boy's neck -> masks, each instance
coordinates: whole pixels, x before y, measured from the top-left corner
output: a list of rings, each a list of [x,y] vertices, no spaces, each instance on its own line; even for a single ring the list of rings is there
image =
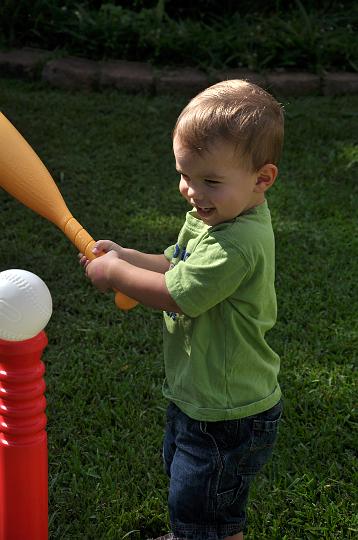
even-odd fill
[[[250,203],[244,210],[243,213],[244,213],[252,209],[265,203],[266,201],[265,194],[263,193],[259,193],[261,194],[254,194],[256,195]]]

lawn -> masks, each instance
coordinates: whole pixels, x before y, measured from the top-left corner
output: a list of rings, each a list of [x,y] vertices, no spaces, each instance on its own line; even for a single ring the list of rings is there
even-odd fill
[[[281,383],[285,400],[285,413],[274,458],[255,483],[249,508],[249,540],[347,539],[357,537],[355,500],[356,472],[354,424],[354,365],[357,359],[357,285],[358,265],[357,201],[357,150],[354,146],[358,99],[310,97],[303,99],[284,99],[286,114],[286,143],[278,180],[268,196],[277,240],[277,289],[280,318],[267,340],[282,357]],[[49,512],[51,540],[97,540],[144,539],[157,536],[169,528],[166,507],[167,483],[161,464],[161,449],[166,403],[160,392],[163,375],[161,347],[161,314],[140,306],[127,313],[115,309],[112,294],[102,295],[91,287],[78,263],[76,250],[56,227],[42,219],[0,190],[2,243],[0,269],[23,268],[38,274],[47,284],[53,296],[54,312],[46,330],[50,343],[45,352],[49,451]],[[185,102],[184,98],[133,96],[117,93],[74,94],[10,80],[0,80],[1,110],[19,129],[51,171],[73,215],[98,239],[109,238],[138,249],[159,252],[175,240],[187,207],[177,191],[178,182],[171,151],[171,130],[177,114]]]

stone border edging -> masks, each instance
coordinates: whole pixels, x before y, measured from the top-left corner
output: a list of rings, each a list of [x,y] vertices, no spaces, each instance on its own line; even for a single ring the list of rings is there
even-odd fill
[[[329,96],[358,94],[358,73],[342,72],[325,73],[322,77],[311,73],[271,72],[262,74],[243,69],[234,69],[219,71],[212,77],[195,68],[157,69],[146,63],[117,60],[107,61],[96,61],[72,56],[56,58],[56,53],[40,49],[25,48],[0,53],[0,76],[13,76],[33,80],[41,80],[55,87],[70,90],[98,90],[111,88],[135,93],[142,92],[154,95],[167,94],[195,94],[215,82],[232,78],[245,78],[267,89],[277,96],[296,96],[319,95]]]

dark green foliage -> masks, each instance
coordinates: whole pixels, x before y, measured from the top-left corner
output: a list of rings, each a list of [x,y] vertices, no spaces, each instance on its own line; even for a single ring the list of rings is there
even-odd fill
[[[357,154],[355,126],[358,98],[314,98],[286,101],[286,142],[278,180],[268,194],[276,234],[279,319],[268,340],[282,358],[281,382],[285,401],[285,413],[273,459],[256,481],[250,504],[249,540],[348,540],[357,537],[355,494],[357,462],[354,409],[358,339],[357,314],[358,237],[357,232]],[[127,314],[114,309],[113,294],[102,295],[91,287],[78,263],[75,249],[59,230],[0,190],[0,224],[1,234],[0,269],[21,268],[37,273],[47,283],[53,296],[54,312],[47,329],[49,345],[43,357],[46,367],[49,454],[50,532],[51,540],[110,540],[155,538],[169,527],[166,509],[167,483],[161,465],[161,445],[166,403],[161,394],[163,371],[161,346],[162,314],[139,306]],[[160,252],[175,239],[187,207],[179,195],[170,137],[173,124],[185,100],[164,97],[131,96],[118,93],[73,94],[17,82],[0,80],[1,109],[20,130],[51,171],[71,211],[95,238],[107,238],[150,252]]]
[[[98,59],[107,58],[148,61],[158,65],[194,65],[209,71],[230,67],[247,67],[254,70],[279,68],[308,70],[315,72],[332,69],[353,71],[358,69],[356,31],[358,15],[358,4],[353,2],[307,2],[296,0],[288,3],[279,0],[268,2],[198,2],[189,7],[185,2],[179,3],[160,0],[153,2],[138,1],[132,2],[80,2],[73,0],[59,3],[55,0],[3,0],[0,10],[0,45],[6,47],[35,46]]]

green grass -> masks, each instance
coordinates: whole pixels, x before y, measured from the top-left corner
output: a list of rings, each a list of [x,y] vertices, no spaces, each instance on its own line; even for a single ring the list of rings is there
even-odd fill
[[[358,268],[357,201],[357,152],[354,135],[358,98],[314,98],[286,101],[286,143],[279,178],[269,195],[277,241],[277,288],[280,318],[268,341],[282,356],[281,383],[285,398],[285,413],[274,458],[257,480],[250,502],[250,540],[347,539],[357,537],[355,499],[356,473],[354,423],[354,365],[357,359],[357,274]],[[167,482],[161,465],[161,446],[166,404],[161,394],[163,371],[161,348],[161,314],[139,306],[127,314],[114,309],[113,294],[102,295],[91,287],[77,261],[76,252],[60,231],[1,191],[0,225],[2,233],[0,270],[19,267],[36,273],[50,286],[55,310],[47,329],[49,344],[45,354],[48,409],[50,524],[51,540],[143,539],[156,536],[168,528],[166,505]],[[0,80],[1,110],[12,120],[50,169],[71,211],[95,238],[112,238],[127,246],[158,252],[175,239],[186,208],[178,193],[170,140],[172,125],[184,101],[165,97],[130,96],[118,93],[73,94],[9,80]]]

